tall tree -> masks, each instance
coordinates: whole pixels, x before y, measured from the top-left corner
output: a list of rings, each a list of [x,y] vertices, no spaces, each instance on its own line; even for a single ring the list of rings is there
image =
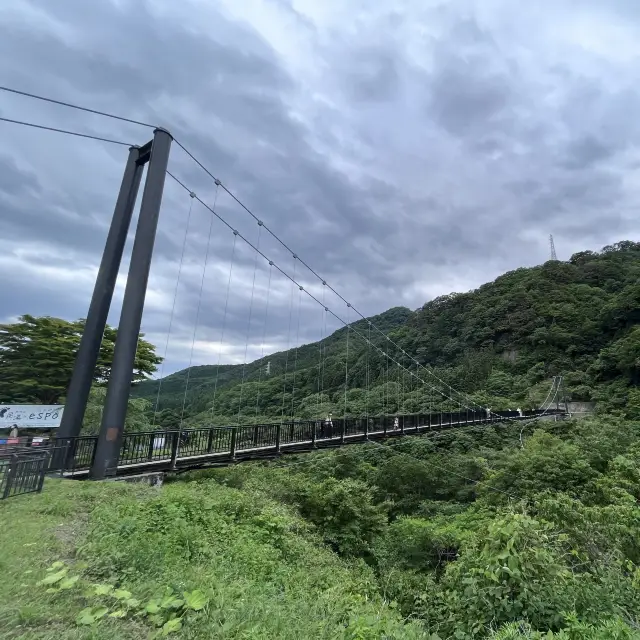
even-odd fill
[[[0,402],[55,404],[65,395],[71,376],[75,359],[84,327],[84,319],[73,322],[47,316],[38,318],[25,314],[16,323],[0,325]],[[134,383],[144,379],[154,372],[162,359],[155,354],[155,347],[141,337],[139,340],[132,379]],[[106,327],[94,376],[94,382],[105,383],[109,379],[117,329]]]

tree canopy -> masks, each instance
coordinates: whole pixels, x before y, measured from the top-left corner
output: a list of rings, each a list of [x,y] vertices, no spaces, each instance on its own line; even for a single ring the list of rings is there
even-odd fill
[[[72,322],[58,318],[23,315],[16,323],[0,325],[0,401],[10,403],[56,404],[65,395],[71,376],[77,351],[84,328],[84,319]],[[155,354],[155,347],[141,337],[138,343],[132,382],[139,382],[154,372],[162,359]],[[104,333],[94,377],[95,383],[102,384],[107,382],[110,374],[117,330],[107,325]]]

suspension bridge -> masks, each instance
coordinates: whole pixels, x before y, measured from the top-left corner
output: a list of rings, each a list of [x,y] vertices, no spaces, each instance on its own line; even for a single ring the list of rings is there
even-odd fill
[[[70,477],[104,478],[153,471],[163,471],[234,462],[412,434],[418,434],[471,426],[526,422],[566,412],[553,404],[560,392],[561,382],[554,379],[549,395],[539,410],[496,412],[479,404],[440,377],[356,307],[247,206],[181,139],[167,128],[0,85],[0,91],[24,99],[92,115],[106,121],[117,121],[152,131],[152,136],[138,145],[88,131],[63,129],[17,118],[0,117],[0,123],[36,129],[46,135],[59,134],[129,149],[122,156],[124,170],[69,388],[50,468]],[[154,429],[146,432],[125,432],[125,423],[163,198],[169,183],[182,195],[186,222],[164,349],[166,358],[175,319],[179,286],[187,268],[185,258],[189,236],[207,239],[198,269],[198,287],[179,424],[169,429],[157,427],[156,420],[161,409],[163,374],[162,367],[154,407]],[[241,371],[237,417],[233,424],[212,424],[197,428],[189,427],[185,412],[197,339],[206,341],[203,309],[209,286],[225,292],[217,364],[219,374],[224,340],[231,333],[244,336],[244,357]],[[264,357],[268,318],[278,304],[289,318],[280,417],[271,422],[258,419],[259,397],[255,403],[255,419],[248,420],[243,408],[243,394],[249,379],[248,348],[259,341],[259,354]],[[146,172],[99,435],[83,436],[81,431],[102,340],[144,171]],[[348,395],[351,379],[349,352],[357,347],[364,355],[364,385],[367,395],[376,378],[394,382],[398,400],[392,412],[374,416],[367,405],[359,416],[348,415]],[[302,306],[318,308],[319,355],[305,383],[316,388],[316,408],[306,408],[313,418],[300,419],[300,397],[296,406],[297,362]],[[346,330],[343,416],[337,417],[322,415],[321,405],[329,322]],[[235,266],[251,296],[245,320],[228,312]],[[223,237],[231,250],[228,271],[211,269],[215,238],[219,247]],[[405,391],[428,397],[427,410],[409,412],[404,402]],[[199,229],[193,228],[197,208],[208,217]],[[244,216],[248,231],[241,230],[238,219],[227,214],[233,204],[236,216]],[[186,174],[198,170],[198,192]],[[219,378],[217,374],[212,398],[215,406]],[[293,362],[289,362],[289,348],[294,351]],[[181,157],[175,160],[175,148]]]

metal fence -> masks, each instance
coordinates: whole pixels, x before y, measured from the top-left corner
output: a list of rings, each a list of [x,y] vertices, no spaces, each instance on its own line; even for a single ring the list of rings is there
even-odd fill
[[[546,412],[535,410],[520,415],[514,411],[498,412],[488,417],[485,413],[470,411],[359,418],[333,418],[264,424],[202,427],[198,428],[124,433],[118,464],[124,474],[147,470],[174,470],[179,467],[197,466],[205,462],[222,462],[310,449],[416,433],[445,430],[466,425],[489,425],[511,419],[526,420]],[[0,449],[0,498],[41,490],[44,474],[49,473],[63,476],[86,477],[93,463],[97,447],[97,436],[82,436],[63,440],[53,438],[36,448],[18,445]],[[546,413],[561,413],[554,410]]]
[[[45,475],[48,471],[51,450],[14,450],[10,453],[0,454],[0,500],[17,495],[41,492]]]

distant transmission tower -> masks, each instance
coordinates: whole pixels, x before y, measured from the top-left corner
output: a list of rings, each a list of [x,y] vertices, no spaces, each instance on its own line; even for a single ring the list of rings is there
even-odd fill
[[[549,237],[551,260],[556,261],[557,261],[557,257],[554,242],[553,237],[551,234]]]

